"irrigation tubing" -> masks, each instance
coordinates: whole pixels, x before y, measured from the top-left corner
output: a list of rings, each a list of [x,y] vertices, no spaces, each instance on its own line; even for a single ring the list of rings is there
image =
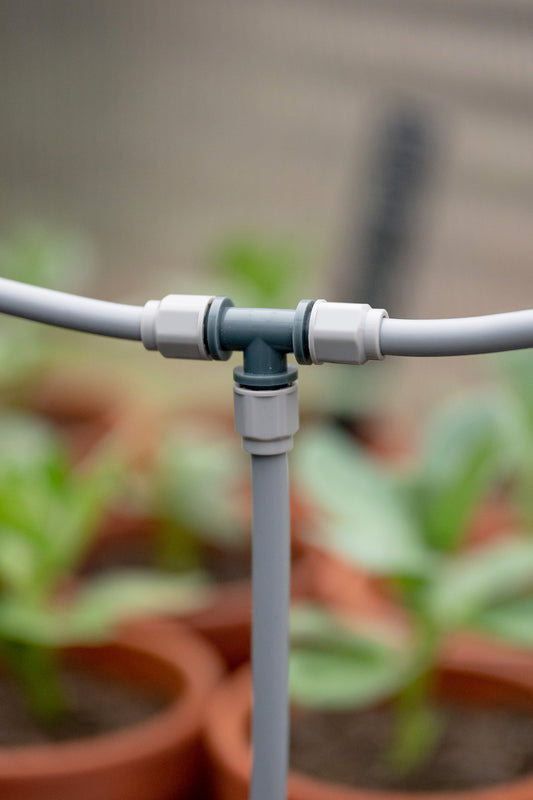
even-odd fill
[[[0,312],[60,327],[116,338],[137,340],[141,340],[141,318],[143,307],[126,305],[87,298],[0,278]]]
[[[533,347],[533,309],[491,315],[450,319],[420,320],[391,319],[385,318],[381,325],[380,343],[382,355],[419,356],[455,356],[495,352]]]
[[[253,624],[252,635],[252,664],[254,695],[252,724],[253,761],[250,800],[285,800],[288,765],[288,732],[289,728],[288,677],[289,637],[288,629],[290,582],[290,528],[288,454],[266,456],[252,455],[253,524],[252,557]]]
[[[533,347],[533,309],[491,315],[450,319],[421,320],[384,319],[381,326],[380,342],[382,355],[413,356],[450,356],[476,354]],[[141,319],[143,307],[96,300],[0,278],[0,312],[60,327],[123,339],[141,340]]]

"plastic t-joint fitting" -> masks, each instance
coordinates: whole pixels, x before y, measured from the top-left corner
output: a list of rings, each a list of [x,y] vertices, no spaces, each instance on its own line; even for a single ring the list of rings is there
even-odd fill
[[[375,309],[367,304],[354,304],[330,302],[321,299],[314,303],[309,321],[309,352],[313,364],[321,364],[325,362],[363,365],[369,359],[379,360],[383,358],[380,347],[380,336],[381,322],[389,314],[383,309]]]
[[[145,304],[141,320],[141,337],[146,350],[157,350],[164,356],[168,358],[199,359],[208,361],[211,357],[206,348],[204,338],[204,326],[206,315],[215,296],[189,295],[168,295],[160,301],[150,300]]]
[[[259,390],[249,389],[234,383],[235,428],[238,434],[242,436],[244,450],[255,455],[277,455],[291,450],[293,446],[293,436],[299,428],[299,420],[297,382],[287,387],[270,390]]]

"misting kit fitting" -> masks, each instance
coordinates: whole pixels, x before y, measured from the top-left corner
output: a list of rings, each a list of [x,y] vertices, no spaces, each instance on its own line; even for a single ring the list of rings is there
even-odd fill
[[[289,488],[287,455],[298,427],[297,367],[286,362],[290,353],[300,365],[331,363],[359,365],[391,355],[420,356],[449,356],[533,347],[533,310],[459,319],[421,320],[388,319],[387,311],[360,304],[302,300],[294,310],[236,308],[230,298],[200,295],[169,295],[159,301],[151,300],[143,307],[94,300],[23,284],[0,278],[0,312],[62,327],[118,338],[142,341],[146,349],[159,351],[165,358],[227,361],[234,351],[243,351],[243,364],[234,369],[234,399],[236,431],[242,436],[244,449],[251,454],[253,509],[252,536],[252,589],[253,595],[252,662],[254,705],[252,723],[253,760],[250,797],[254,800],[285,800],[288,759],[288,631],[290,552]]]

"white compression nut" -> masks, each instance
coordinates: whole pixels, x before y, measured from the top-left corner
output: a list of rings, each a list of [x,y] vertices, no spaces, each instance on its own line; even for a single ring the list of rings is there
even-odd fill
[[[146,350],[157,350],[164,356],[168,358],[201,359],[206,360],[211,359],[204,344],[204,321],[214,296],[189,295],[168,295],[160,301],[149,300],[144,307],[141,320],[141,337]]]
[[[255,455],[275,455],[287,452],[293,448],[293,436],[299,428],[299,419],[297,381],[288,387],[271,390],[253,390],[234,384],[235,429],[243,437],[243,449]]]
[[[368,359],[381,360],[383,356],[380,347],[380,332],[382,320],[389,315],[384,309],[375,309],[367,304],[355,304],[331,302],[317,299],[312,309],[309,324],[309,351],[313,363],[320,364],[325,362],[351,364],[364,364]]]

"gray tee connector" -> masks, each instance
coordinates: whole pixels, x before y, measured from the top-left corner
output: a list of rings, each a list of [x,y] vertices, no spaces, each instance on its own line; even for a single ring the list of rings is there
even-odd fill
[[[290,451],[293,446],[293,436],[299,428],[299,419],[297,381],[289,386],[272,390],[256,390],[247,388],[235,383],[234,388],[235,427],[238,434],[242,437],[244,450],[255,455],[276,455]]]

